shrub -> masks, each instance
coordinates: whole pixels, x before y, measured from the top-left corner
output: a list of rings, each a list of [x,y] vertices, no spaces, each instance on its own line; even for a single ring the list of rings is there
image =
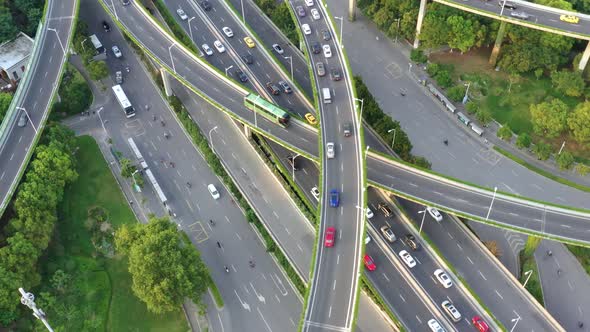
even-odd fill
[[[476,117],[478,121],[485,125],[492,121],[492,117],[491,113],[488,110],[480,109],[476,112]]]
[[[476,103],[472,101],[468,101],[465,105],[465,109],[466,109],[468,113],[472,114],[477,113],[477,112],[479,109],[479,105]]]
[[[418,63],[426,63],[427,61],[427,57],[421,49],[412,49],[410,55],[410,59],[415,62]]]
[[[580,163],[575,167],[575,169],[580,175],[584,176],[590,173],[590,166]]]
[[[87,64],[86,69],[87,69],[91,79],[94,80],[99,80],[104,78],[108,76],[108,68],[105,61],[94,61]]]
[[[446,70],[439,70],[437,74],[435,76],[435,81],[436,79],[438,85],[444,88],[449,88],[452,84],[452,79],[450,73]]]
[[[426,70],[428,74],[432,77],[434,77],[441,69],[439,64],[435,63],[429,63],[427,66]]]
[[[516,144],[517,147],[520,148],[526,148],[530,147],[531,143],[531,139],[529,135],[527,133],[523,133],[517,137]]]
[[[540,142],[534,146],[532,150],[535,154],[539,160],[546,160],[550,157],[551,153],[551,147],[547,144]]]
[[[574,162],[574,158],[572,154],[568,151],[564,151],[556,157],[556,161],[558,165],[561,170],[566,170],[571,168]]]
[[[452,87],[447,91],[447,95],[451,101],[459,102],[462,101],[466,91],[466,87],[464,85],[460,84]]]
[[[507,124],[505,124],[498,130],[497,135],[497,137],[507,141],[511,139],[512,135],[512,132],[510,128]]]

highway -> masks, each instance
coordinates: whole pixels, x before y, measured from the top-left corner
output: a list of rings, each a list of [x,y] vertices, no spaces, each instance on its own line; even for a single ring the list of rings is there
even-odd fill
[[[4,211],[20,178],[21,170],[25,167],[41,133],[36,131],[43,128],[50,110],[50,102],[58,87],[61,71],[65,63],[66,57],[63,47],[68,46],[72,34],[73,22],[77,2],[73,0],[49,0],[47,4],[46,16],[40,24],[42,28],[38,31],[35,42],[39,45],[36,49],[38,53],[31,54],[26,74],[18,88],[16,106],[26,109],[29,119],[28,123],[24,128],[17,127],[17,121],[22,111],[16,111],[12,118],[6,117],[6,138],[0,148],[0,214]]]

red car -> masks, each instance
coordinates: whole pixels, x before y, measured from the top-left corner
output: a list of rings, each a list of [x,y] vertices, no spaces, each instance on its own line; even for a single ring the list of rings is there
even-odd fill
[[[364,256],[364,263],[366,268],[370,271],[374,271],[376,268],[376,266],[371,256],[370,256],[366,254]]]
[[[478,331],[483,332],[487,332],[490,330],[488,325],[484,322],[482,318],[478,316],[474,316],[472,319],[472,324],[476,327]]]
[[[325,238],[324,243],[325,247],[333,247],[335,241],[335,237],[336,229],[333,227],[328,227],[325,232]]]

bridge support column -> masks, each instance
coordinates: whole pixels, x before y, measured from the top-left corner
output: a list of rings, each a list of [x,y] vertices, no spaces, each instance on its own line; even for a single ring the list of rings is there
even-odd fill
[[[244,126],[244,134],[247,138],[251,138],[252,134],[252,132],[249,126],[245,125]]]
[[[419,14],[418,12],[416,31],[415,38],[413,46],[415,49],[419,47],[419,37],[423,20],[425,15],[426,7],[427,0],[422,0],[420,1]]]
[[[588,61],[590,57],[590,41],[589,41],[586,48],[578,65],[578,70],[583,71],[588,63]]]
[[[169,97],[173,95],[173,92],[171,88],[170,80],[170,76],[167,71],[163,68],[160,68],[160,71],[162,78],[164,89],[166,96]]]
[[[492,52],[490,56],[489,63],[490,65],[495,66],[498,58],[501,47],[505,34],[505,30],[507,23],[506,21],[501,21],[500,27],[499,28],[494,46]]]
[[[348,17],[350,22],[351,22],[355,21],[356,17],[355,9],[356,5],[356,0],[349,0]]]

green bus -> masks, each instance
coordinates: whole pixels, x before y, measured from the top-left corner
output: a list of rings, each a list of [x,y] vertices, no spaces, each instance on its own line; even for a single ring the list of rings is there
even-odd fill
[[[285,128],[289,126],[290,115],[286,111],[270,102],[258,95],[251,93],[244,97],[244,105],[249,109],[260,114],[266,118],[280,125]]]

